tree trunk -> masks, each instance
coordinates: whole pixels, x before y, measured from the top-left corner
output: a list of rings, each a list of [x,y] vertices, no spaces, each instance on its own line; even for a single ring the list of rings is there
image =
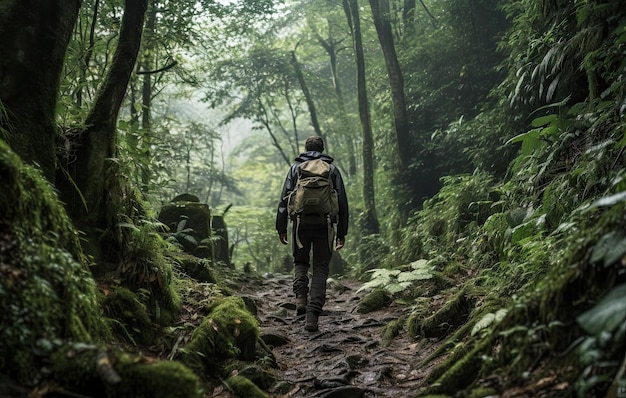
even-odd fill
[[[74,93],[77,108],[81,108],[83,105],[83,95],[85,91],[85,87],[87,86],[88,77],[87,76],[93,54],[95,43],[95,33],[99,12],[99,0],[96,0],[93,7],[92,19],[90,23],[87,47],[81,61],[82,64],[79,73],[79,82]],[[79,30],[82,37],[82,27],[79,23]]]
[[[306,102],[310,113],[311,121],[313,127],[315,132],[318,136],[323,137],[319,124],[317,116],[317,113],[314,102],[303,75],[301,68],[299,64],[294,50],[291,53],[291,62],[295,72],[302,91],[305,97]]]
[[[389,4],[388,0],[369,0],[377,33],[384,57],[391,91],[391,96],[393,107],[397,146],[401,164],[400,163],[401,170],[407,170],[410,164],[412,157],[412,149],[409,130],[409,124],[406,109],[406,104],[404,92],[404,84],[402,72],[397,58],[391,25]]]
[[[71,178],[80,192],[76,192],[71,183],[66,183],[62,190],[62,198],[68,205],[68,210],[74,219],[85,225],[105,229],[110,228],[113,216],[106,214],[106,201],[111,193],[106,191],[108,165],[112,163],[116,155],[116,126],[119,112],[139,51],[143,24],[148,0],[126,0],[125,10],[120,30],[119,40],[111,66],[85,122],[85,129],[76,136],[76,160],[67,167]]]
[[[263,119],[259,118],[259,120],[264,126],[268,132],[272,140],[273,144],[277,149],[285,162],[290,166],[292,161],[288,158],[278,140],[271,127],[267,110],[261,99],[257,97],[257,104],[260,110],[263,115]]]
[[[144,73],[142,76],[142,108],[141,138],[140,143],[141,147],[140,154],[147,163],[151,156],[152,138],[151,122],[152,118],[152,73]],[[157,8],[153,2],[150,2],[147,14],[146,25],[144,31],[144,45],[142,59],[142,71],[151,71],[156,66],[153,54],[155,47],[154,40],[157,12]],[[141,170],[141,185],[144,190],[148,187],[151,179],[149,167],[143,167]]]
[[[404,0],[403,15],[403,20],[405,36],[411,36],[415,31],[415,16],[416,0]]]
[[[47,179],[54,182],[56,163],[56,145],[57,129],[55,121],[55,113],[60,81],[66,50],[74,27],[76,23],[81,2],[80,0],[14,0],[3,1],[0,10],[0,101],[8,116],[7,119],[0,118],[0,126],[8,132],[8,143],[26,162],[39,165]]]
[[[332,81],[339,107],[339,116],[342,126],[345,130],[338,140],[349,148],[346,152],[348,155],[348,175],[355,176],[357,168],[356,163],[356,155],[354,145],[353,132],[349,121],[339,77],[337,66],[337,62],[338,44],[331,35],[330,30],[330,21],[329,23],[329,36],[327,41],[316,33],[318,41],[328,55]]]
[[[357,84],[359,108],[359,115],[361,123],[363,139],[363,192],[365,217],[364,222],[364,234],[375,234],[379,232],[379,223],[377,217],[375,205],[374,172],[374,158],[373,153],[374,149],[373,138],[367,93],[366,87],[365,68],[365,64],[360,24],[358,4],[357,0],[343,0],[343,4],[350,27],[351,27],[357,67]]]

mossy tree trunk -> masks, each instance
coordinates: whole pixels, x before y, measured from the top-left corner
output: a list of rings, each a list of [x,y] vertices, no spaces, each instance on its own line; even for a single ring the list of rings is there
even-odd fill
[[[72,182],[65,180],[59,184],[62,198],[68,205],[68,209],[74,220],[80,220],[81,227],[94,227],[106,230],[112,227],[111,222],[116,219],[114,214],[107,214],[108,204],[111,193],[104,188],[112,183],[106,179],[109,168],[116,156],[116,127],[118,116],[139,51],[142,31],[148,0],[133,1],[127,0],[120,30],[119,40],[112,64],[102,85],[99,90],[95,101],[85,121],[85,128],[77,134],[75,139],[76,157],[74,161],[66,166]],[[75,190],[74,183],[80,192],[80,196]]]
[[[0,118],[0,126],[9,133],[8,140],[11,148],[27,162],[39,165],[47,178],[53,183],[56,169],[56,154],[55,147],[57,132],[55,121],[55,112],[62,69],[66,51],[78,15],[81,0],[61,0],[57,1],[41,0],[6,0],[0,7],[0,101],[8,115],[7,119]]]

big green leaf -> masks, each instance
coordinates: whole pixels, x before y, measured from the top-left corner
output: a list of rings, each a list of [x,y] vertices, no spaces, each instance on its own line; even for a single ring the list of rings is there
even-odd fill
[[[614,333],[626,320],[626,283],[615,288],[609,293],[598,303],[592,308],[577,317],[577,321],[584,330],[591,335],[597,336],[602,332]]]
[[[603,236],[596,244],[593,248],[590,260],[591,263],[596,263],[603,259],[603,265],[607,267],[619,261],[626,253],[626,235],[621,231],[613,231]]]

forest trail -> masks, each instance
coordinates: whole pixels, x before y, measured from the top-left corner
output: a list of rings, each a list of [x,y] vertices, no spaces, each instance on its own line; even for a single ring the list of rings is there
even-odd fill
[[[385,345],[382,335],[383,328],[389,321],[403,317],[403,307],[395,304],[367,314],[360,314],[355,310],[359,300],[366,292],[356,292],[361,283],[347,280],[330,280],[327,291],[327,301],[319,320],[319,331],[310,333],[304,329],[304,315],[297,316],[295,309],[295,298],[291,289],[292,276],[288,275],[270,275],[255,283],[242,286],[242,295],[251,299],[256,303],[262,338],[271,346],[280,370],[279,379],[288,386],[287,392],[271,392],[271,397],[400,397],[415,396],[422,381],[437,361],[433,361],[426,367],[422,367],[423,360],[437,347],[436,343],[425,342],[417,343],[408,339],[406,332],[402,332],[389,345]]]

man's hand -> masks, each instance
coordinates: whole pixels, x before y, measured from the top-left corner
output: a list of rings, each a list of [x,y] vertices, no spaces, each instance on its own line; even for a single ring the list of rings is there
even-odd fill
[[[279,239],[282,244],[287,245],[288,243],[287,238],[287,234],[285,233],[279,233]]]
[[[345,239],[336,238],[336,245],[335,250],[339,250],[344,247],[345,241]]]

